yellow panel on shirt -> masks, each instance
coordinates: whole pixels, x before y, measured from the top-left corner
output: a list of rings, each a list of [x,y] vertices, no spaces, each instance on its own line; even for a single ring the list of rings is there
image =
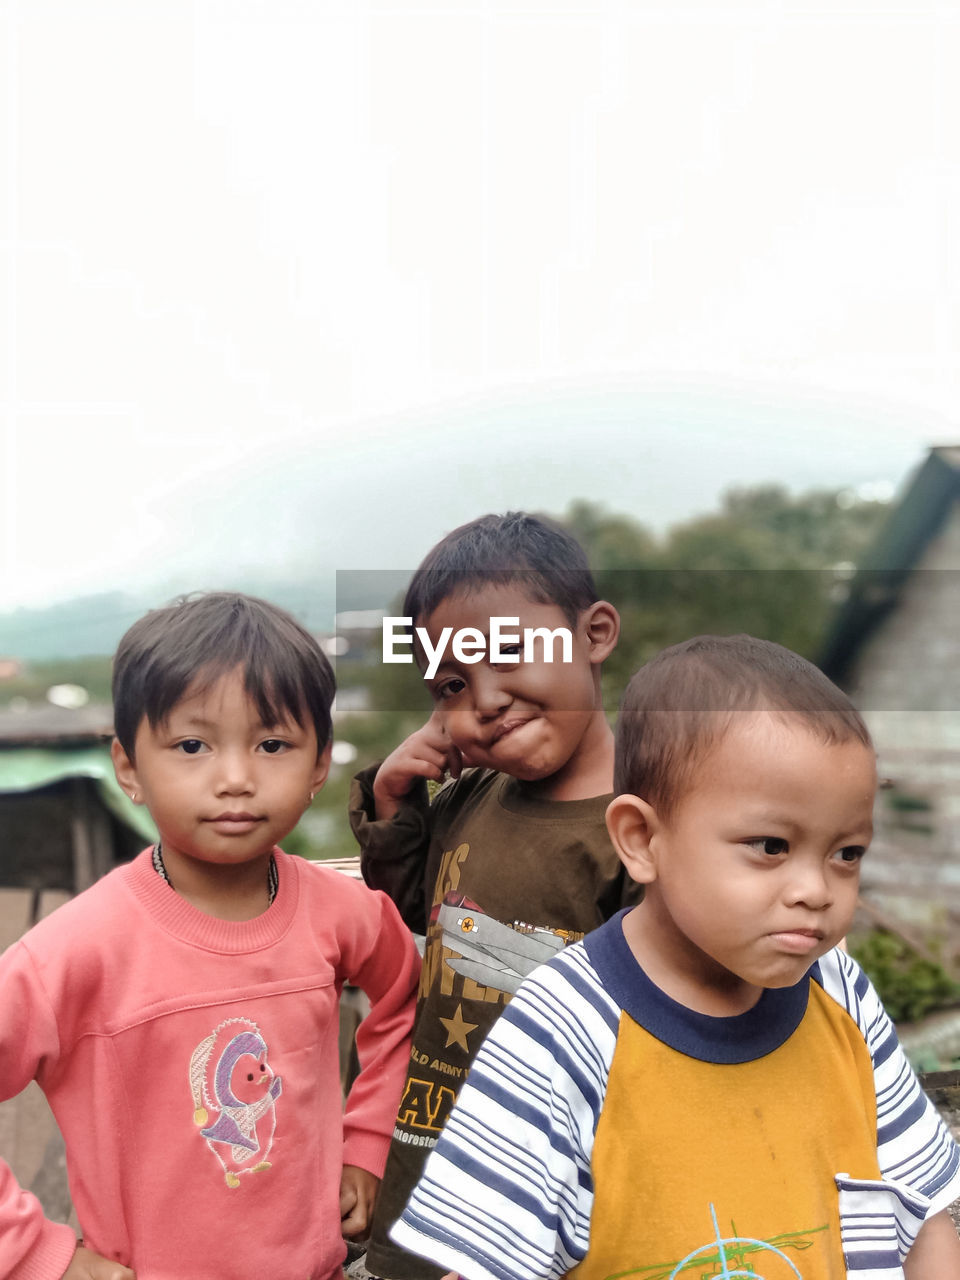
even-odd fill
[[[807,1005],[796,1028],[783,1043],[751,1061],[705,1061],[667,1045],[623,1013],[593,1151],[594,1200],[588,1256],[569,1274],[579,1280],[635,1277],[639,1280],[712,1280],[716,1277],[760,1277],[764,1280],[838,1280],[846,1275],[840,1241],[836,1174],[847,1173],[862,1179],[879,1179],[874,1081],[869,1052],[855,1022],[813,981]],[[704,1024],[722,1021],[691,1015]]]

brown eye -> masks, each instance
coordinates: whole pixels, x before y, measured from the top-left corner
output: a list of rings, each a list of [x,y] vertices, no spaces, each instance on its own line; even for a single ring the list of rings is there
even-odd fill
[[[772,857],[783,855],[789,851],[789,844],[785,839],[777,837],[759,837],[745,842],[757,851]]]
[[[457,696],[466,686],[466,682],[458,678],[452,678],[434,691],[434,697],[438,700],[447,700]]]
[[[855,865],[864,857],[866,850],[864,846],[846,846],[838,851],[837,857],[844,863],[850,865]]]

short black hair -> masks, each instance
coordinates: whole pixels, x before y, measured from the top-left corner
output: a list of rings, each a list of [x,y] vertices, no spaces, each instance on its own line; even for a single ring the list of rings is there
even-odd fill
[[[123,635],[114,658],[112,683],[115,734],[132,761],[137,730],[145,716],[153,727],[163,721],[191,686],[207,687],[238,666],[243,670],[245,687],[265,723],[277,723],[285,712],[303,726],[308,716],[315,726],[319,752],[328,745],[332,733],[331,705],[336,690],[334,672],[316,640],[290,613],[261,599],[233,592],[209,592],[184,596],[143,616]]]
[[[429,616],[446,598],[489,584],[521,586],[533,601],[557,605],[570,623],[575,625],[580,614],[598,600],[596,585],[583,548],[570,533],[548,519],[520,512],[488,514],[458,527],[444,537],[427,554],[410,581],[403,605],[403,615],[412,618],[414,625]]]
[[[745,635],[723,636],[703,635],[665,649],[634,674],[623,696],[617,721],[614,778],[614,794],[636,794],[654,807],[661,816],[669,816],[699,765],[728,729],[738,711],[767,710],[787,720],[798,716],[812,732],[831,745],[855,740],[872,749],[869,731],[850,699],[810,662],[779,644]]]

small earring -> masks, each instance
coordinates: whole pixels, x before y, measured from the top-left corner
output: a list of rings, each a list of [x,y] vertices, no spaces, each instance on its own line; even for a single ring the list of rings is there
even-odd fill
[[[316,792],[312,791],[309,794],[309,803],[312,803],[315,797]]]
[[[138,802],[138,794],[135,790],[128,794],[131,802],[135,804]]]

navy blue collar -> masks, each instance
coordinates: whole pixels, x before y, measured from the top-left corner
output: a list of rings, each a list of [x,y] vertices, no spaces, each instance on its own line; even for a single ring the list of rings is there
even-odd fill
[[[694,1011],[671,998],[651,981],[635,958],[623,934],[622,921],[629,907],[586,936],[583,943],[606,991],[630,1017],[660,1041],[694,1059],[720,1064],[733,1064],[756,1060],[776,1050],[794,1033],[806,1013],[810,979],[820,981],[819,967],[816,963],[794,987],[765,989],[756,1005],[742,1015],[717,1017]]]

